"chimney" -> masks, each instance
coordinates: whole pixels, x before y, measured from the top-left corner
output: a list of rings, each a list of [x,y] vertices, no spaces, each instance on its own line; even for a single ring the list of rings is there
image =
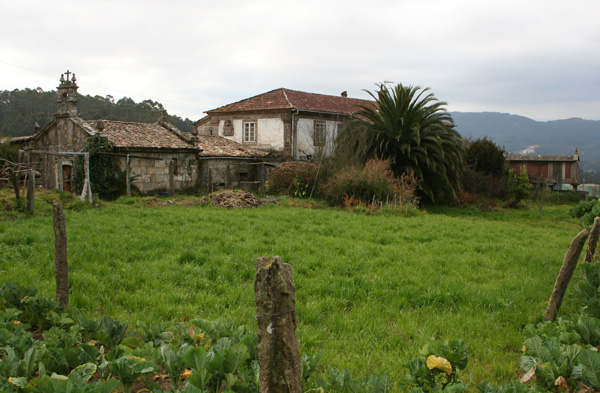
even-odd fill
[[[347,98],[348,96],[347,91],[343,91],[341,94],[341,97]]]
[[[101,132],[104,130],[105,126],[103,121],[102,120],[98,120],[96,125],[96,129]]]

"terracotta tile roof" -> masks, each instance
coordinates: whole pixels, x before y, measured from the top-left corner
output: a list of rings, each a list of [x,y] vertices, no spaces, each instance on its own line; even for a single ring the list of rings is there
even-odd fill
[[[509,154],[505,154],[505,161],[543,161],[548,162],[546,161],[557,162],[572,162],[579,161],[579,157],[572,155],[531,155]]]
[[[238,112],[264,110],[269,110],[294,109],[338,114],[351,115],[361,109],[360,105],[369,105],[371,101],[340,96],[334,96],[303,92],[283,88],[279,88],[268,92],[205,112],[209,114],[214,114],[226,112]]]
[[[86,121],[86,123],[101,135],[105,136],[118,147],[125,148],[142,148],[165,149],[198,149],[194,145],[189,143],[173,130],[166,126],[156,123],[139,123],[105,120]],[[100,121],[104,127],[99,126]]]
[[[198,154],[202,157],[239,157],[250,158],[264,156],[268,154],[268,152],[260,150],[247,146],[243,145],[220,136],[198,136],[198,147],[203,150]]]

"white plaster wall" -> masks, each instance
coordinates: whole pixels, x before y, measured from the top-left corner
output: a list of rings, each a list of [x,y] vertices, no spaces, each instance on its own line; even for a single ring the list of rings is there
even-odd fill
[[[315,147],[313,143],[313,135],[314,119],[299,119],[297,126],[297,138],[296,159],[304,159],[309,155],[314,157],[317,153],[322,154]],[[333,154],[335,138],[337,137],[337,129],[339,122],[330,121],[326,121],[326,139],[324,155],[329,157]]]
[[[282,151],[284,148],[284,126],[283,121],[279,118],[272,118],[268,119],[259,119],[257,126],[257,148],[268,149],[278,151]]]
[[[293,158],[300,159],[305,158],[306,156],[314,154],[313,140],[312,138],[314,121],[311,119],[298,119],[296,131],[297,135],[296,144],[297,142],[296,151],[297,157]]]
[[[255,121],[257,124],[257,139],[256,144],[248,144],[254,147],[267,150],[272,150],[281,151],[284,147],[284,128],[283,121],[279,118],[271,118],[263,119],[249,118],[246,120],[233,120],[234,135],[225,137],[239,143],[243,143],[243,121]],[[219,135],[223,136],[224,120],[220,120],[218,128]]]

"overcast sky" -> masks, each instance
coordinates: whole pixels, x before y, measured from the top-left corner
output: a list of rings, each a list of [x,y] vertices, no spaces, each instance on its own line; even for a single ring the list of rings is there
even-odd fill
[[[61,73],[68,69],[76,73],[80,94],[133,98],[137,102],[147,99],[161,102],[170,113],[196,120],[204,116],[204,111],[281,87],[297,90],[335,95],[347,90],[349,97],[366,98],[365,89],[373,91],[384,81],[431,88],[437,98],[448,103],[448,111],[490,111],[517,114],[540,120],[554,120],[575,117],[600,121],[600,0],[377,0],[365,1],[343,0],[252,0],[172,1],[158,0],[100,0],[94,1],[0,0],[0,90],[31,88],[55,89]]]

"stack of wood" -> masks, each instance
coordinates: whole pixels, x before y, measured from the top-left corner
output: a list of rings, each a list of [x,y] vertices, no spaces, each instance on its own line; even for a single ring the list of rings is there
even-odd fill
[[[236,208],[255,207],[263,205],[261,201],[255,194],[249,192],[228,190],[224,190],[222,191],[216,192],[209,195],[208,198],[211,202],[217,206],[229,209]]]

